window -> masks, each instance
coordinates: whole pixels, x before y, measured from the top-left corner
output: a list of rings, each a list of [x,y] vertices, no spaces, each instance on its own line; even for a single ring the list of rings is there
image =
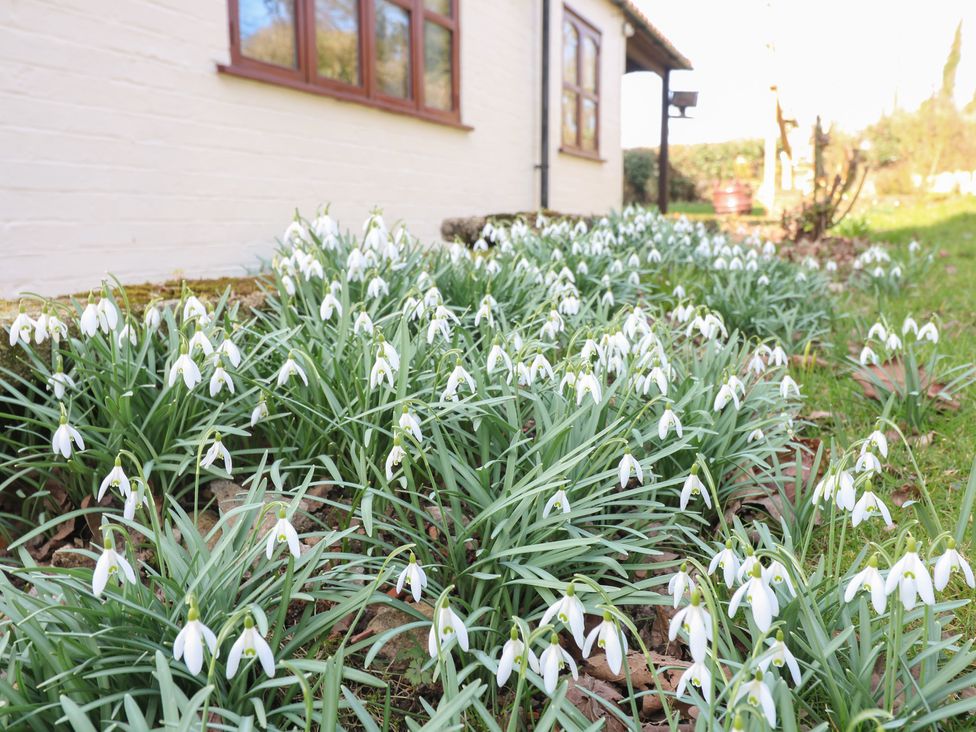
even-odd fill
[[[228,0],[231,38],[231,65],[219,67],[222,71],[262,81],[281,84],[451,124],[460,124],[459,83],[459,0]]]
[[[599,94],[600,32],[567,7],[563,8],[563,58],[562,117],[562,148],[567,151],[595,158],[599,156]]]

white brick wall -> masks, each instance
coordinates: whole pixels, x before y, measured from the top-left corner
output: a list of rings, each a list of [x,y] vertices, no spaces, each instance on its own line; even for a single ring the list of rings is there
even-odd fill
[[[462,120],[474,130],[460,130],[329,98],[218,74],[215,65],[229,60],[226,2],[219,0],[1,0],[0,13],[0,297],[28,290],[50,294],[89,289],[109,271],[126,281],[240,273],[268,254],[296,207],[310,215],[318,204],[329,202],[343,225],[357,230],[371,206],[382,205],[389,221],[404,219],[422,239],[435,239],[444,217],[535,208],[538,204],[539,16],[535,0],[462,0]],[[607,163],[571,160],[553,150],[552,205],[565,211],[601,211],[620,203],[619,89],[623,65],[622,20],[608,0],[582,0],[573,7],[604,30],[601,149]],[[561,39],[558,1],[553,1],[553,139],[558,149]]]

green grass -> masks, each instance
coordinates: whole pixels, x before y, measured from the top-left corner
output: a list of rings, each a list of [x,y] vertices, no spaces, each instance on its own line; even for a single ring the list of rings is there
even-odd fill
[[[955,364],[973,362],[976,349],[976,197],[880,204],[864,212],[872,240],[890,243],[893,249],[903,251],[914,237],[935,253],[935,263],[920,281],[911,283],[898,294],[877,300],[872,296],[851,291],[846,316],[835,323],[832,336],[833,364],[846,355],[849,341],[857,340],[856,318],[871,324],[883,311],[891,323],[900,324],[909,313],[918,320],[934,317],[940,322],[940,348]],[[914,447],[915,457],[946,525],[954,526],[958,516],[960,498],[976,451],[976,395],[973,390],[961,396],[961,410],[941,413],[932,419],[929,430],[934,433],[929,444]],[[809,397],[808,410],[829,412],[834,416],[819,422],[818,435],[828,443],[834,438],[841,447],[870,433],[880,408],[866,400],[857,384],[842,367],[834,366],[805,372],[801,381]],[[887,499],[892,492],[917,480],[905,445],[892,445],[891,466],[880,488]],[[886,531],[881,523],[870,523],[865,531],[848,532],[845,553],[852,560],[865,542],[881,538]],[[957,628],[970,637],[976,633],[976,607],[961,608]],[[961,549],[971,560],[976,557],[976,545],[971,528]],[[910,509],[897,509],[888,502],[895,519],[911,517]],[[823,543],[829,540],[825,527],[819,538]]]

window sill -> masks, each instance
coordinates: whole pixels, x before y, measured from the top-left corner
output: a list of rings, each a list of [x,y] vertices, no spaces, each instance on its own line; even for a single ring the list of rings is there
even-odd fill
[[[358,94],[346,93],[341,91],[278,76],[273,73],[246,67],[221,64],[216,64],[219,73],[287,88],[343,101],[352,102],[360,105],[414,118],[465,131],[474,130],[472,126],[466,125],[445,115],[408,108],[378,99],[369,99]]]
[[[607,163],[606,159],[602,158],[598,153],[584,151],[579,149],[561,146],[559,152],[566,155],[579,158],[593,162],[602,163]]]

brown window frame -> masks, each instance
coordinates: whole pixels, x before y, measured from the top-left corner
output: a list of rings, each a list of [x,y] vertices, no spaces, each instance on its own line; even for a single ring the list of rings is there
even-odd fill
[[[562,91],[560,95],[560,151],[598,161],[603,159],[600,156],[600,136],[602,37],[600,30],[567,5],[563,5],[563,26],[568,23],[576,30],[578,40],[576,55],[576,85],[566,79],[564,60],[565,48],[560,56],[560,67],[563,72]],[[576,143],[569,143],[563,139],[562,116],[563,94],[567,91],[572,91],[576,96],[575,118],[576,122]],[[595,42],[596,52],[595,89],[591,92],[583,89],[583,44],[585,37]],[[585,150],[582,145],[583,125],[583,99],[590,99],[596,104],[595,150]]]
[[[315,0],[295,0],[295,38],[297,67],[291,69],[249,58],[242,53],[239,29],[239,0],[228,0],[230,43],[230,65],[217,64],[220,72],[358,103],[447,125],[470,129],[461,123],[460,71],[460,0],[451,0],[451,16],[447,17],[426,8],[424,0],[386,0],[407,10],[410,20],[410,79],[412,98],[404,99],[385,95],[378,90],[374,52],[375,18],[375,0],[359,0],[359,84],[350,84],[318,75],[315,36]],[[428,21],[447,29],[452,33],[452,110],[442,110],[426,106],[424,102],[424,29]]]

